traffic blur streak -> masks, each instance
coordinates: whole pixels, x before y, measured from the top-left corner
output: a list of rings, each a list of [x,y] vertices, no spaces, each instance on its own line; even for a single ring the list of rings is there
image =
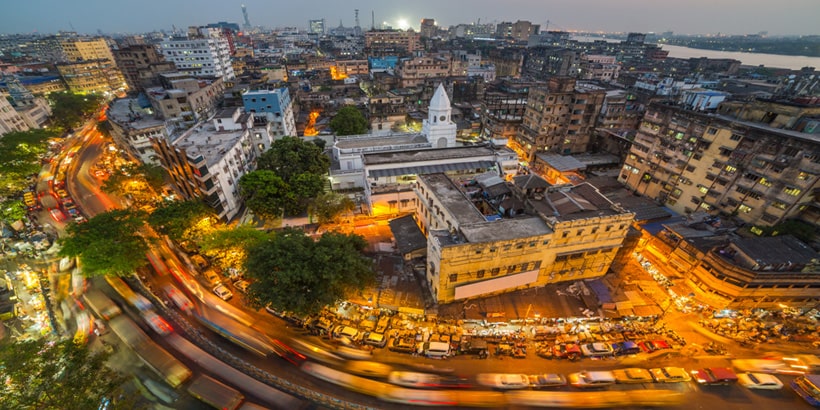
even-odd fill
[[[302,408],[305,403],[299,399],[267,385],[245,374],[210,355],[189,341],[175,334],[166,337],[167,342],[177,350],[196,363],[209,373],[215,375],[224,381],[234,386],[242,386],[243,391],[250,392],[258,398],[266,400],[268,404],[275,405],[279,408],[290,409]]]
[[[392,403],[426,406],[500,407],[523,406],[562,408],[622,408],[627,406],[656,407],[678,405],[684,402],[684,393],[663,389],[616,391],[579,392],[551,391],[513,391],[507,392],[464,390],[422,390],[401,387],[349,374],[317,363],[306,362],[300,367],[304,372],[327,382]]]

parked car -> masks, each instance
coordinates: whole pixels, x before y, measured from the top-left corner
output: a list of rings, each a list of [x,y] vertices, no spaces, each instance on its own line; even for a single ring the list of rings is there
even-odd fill
[[[249,288],[250,284],[248,281],[244,280],[240,280],[236,282],[235,281],[234,285],[236,289],[243,293],[247,293]]]
[[[410,338],[397,338],[391,338],[388,344],[388,349],[396,352],[411,353],[416,351],[416,344],[414,339]]]
[[[647,353],[651,353],[660,350],[667,349],[671,349],[671,347],[666,341],[662,340],[656,340],[652,341],[643,341],[637,344],[643,351]]]
[[[666,383],[687,382],[691,380],[690,375],[683,368],[675,367],[663,367],[661,368],[653,368],[649,370],[654,380],[660,383]]]
[[[207,269],[203,274],[204,278],[208,281],[209,284],[214,285],[221,284],[221,280],[220,276],[216,273],[216,271],[212,269]]]
[[[528,376],[524,374],[489,373],[477,374],[477,380],[478,384],[497,389],[507,390],[522,389],[530,387],[530,380]]]
[[[611,345],[613,349],[614,355],[619,356],[630,355],[640,353],[643,351],[638,345],[638,344],[632,341],[624,341],[622,342],[614,343]]]
[[[702,368],[691,372],[695,380],[700,384],[708,385],[727,384],[737,382],[738,378],[736,374],[731,369],[720,367],[713,367],[709,368]]]
[[[538,374],[536,375],[528,375],[531,387],[537,389],[564,386],[567,384],[567,380],[563,375],[559,374]]]
[[[607,357],[613,355],[613,351],[612,347],[608,344],[604,343],[588,343],[580,345],[580,348],[583,354],[588,357]]]
[[[617,383],[611,371],[580,371],[582,372],[573,373],[568,376],[569,383],[573,386],[580,388],[592,388],[608,386]]]
[[[373,332],[366,332],[363,341],[364,345],[365,344],[382,348],[386,345],[387,339],[384,334]]]
[[[213,291],[217,296],[226,301],[232,298],[233,297],[233,293],[225,286],[221,284],[220,284],[215,287],[214,287]]]
[[[485,359],[489,357],[489,350],[487,341],[479,339],[471,339],[471,340],[462,342],[460,345],[460,354],[468,354],[475,355],[482,359]]]
[[[566,358],[572,361],[576,360],[580,358],[582,354],[582,352],[579,346],[575,344],[556,344],[553,348],[553,356],[556,358]]]
[[[627,384],[632,383],[651,383],[655,381],[651,373],[647,369],[639,368],[627,368],[625,369],[618,369],[612,371],[617,383]]]
[[[774,375],[763,373],[741,373],[737,375],[738,383],[747,388],[752,389],[778,390],[783,388],[783,383]]]
[[[340,325],[335,328],[332,334],[334,338],[343,340],[346,339],[352,342],[356,342],[360,341],[362,336],[360,332],[356,329],[348,326]]]

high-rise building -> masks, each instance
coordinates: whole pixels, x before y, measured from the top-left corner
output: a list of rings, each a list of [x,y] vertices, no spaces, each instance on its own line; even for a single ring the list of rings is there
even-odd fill
[[[419,33],[409,30],[405,31],[399,30],[371,30],[365,33],[365,47],[370,56],[401,55],[411,54],[420,49],[420,37]]]
[[[427,18],[421,19],[420,32],[420,36],[423,38],[431,38],[436,36],[437,28],[435,19]]]
[[[524,42],[528,41],[529,37],[539,33],[540,25],[530,23],[532,22],[519,20],[514,23],[506,22],[499,23],[496,27],[496,37],[504,39],[511,39],[515,41]]]
[[[309,32],[314,34],[323,35],[325,34],[325,19],[315,19],[313,20],[309,20]]]
[[[96,60],[105,60],[114,63],[115,59],[105,38],[99,37],[93,38],[82,37],[76,38],[63,39],[60,44],[67,61],[74,62]]]
[[[191,27],[187,37],[175,37],[161,42],[161,51],[166,60],[174,63],[178,71],[198,77],[219,77],[226,81],[235,78],[230,56],[230,46],[221,29],[204,27]]]
[[[146,87],[150,87],[159,85],[159,81],[158,74],[166,72],[171,72],[176,70],[174,63],[165,61],[164,57],[158,51],[154,45],[144,44],[139,45],[130,45],[116,49],[113,53],[119,68],[122,72],[129,89],[136,92],[143,91]]]
[[[605,97],[605,91],[601,88],[590,88],[577,85],[575,78],[565,77],[553,77],[545,87],[530,87],[525,114],[520,132],[510,141],[512,147],[526,160],[531,161],[537,152],[550,152],[564,155],[587,152],[597,119]]]
[[[11,132],[28,131],[30,128],[21,115],[17,112],[4,95],[0,95],[0,136]]]

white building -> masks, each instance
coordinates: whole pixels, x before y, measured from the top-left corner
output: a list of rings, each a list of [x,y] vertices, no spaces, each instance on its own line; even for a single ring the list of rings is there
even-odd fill
[[[231,64],[229,44],[220,29],[201,27],[197,30],[199,35],[194,38],[189,37],[183,38],[172,38],[161,43],[161,51],[167,61],[174,62],[178,71],[198,77],[220,77],[224,80],[234,79],[235,75]]]
[[[113,140],[119,149],[128,152],[130,156],[146,164],[159,165],[159,160],[152,144],[151,138],[165,138],[166,134],[165,122],[157,115],[153,111],[150,106],[146,108],[140,106],[138,99],[134,98],[122,98],[110,102],[107,113],[107,117],[112,127],[111,134]]]
[[[31,129],[24,119],[22,115],[20,115],[3,95],[0,95],[0,136],[10,132],[27,131]]]

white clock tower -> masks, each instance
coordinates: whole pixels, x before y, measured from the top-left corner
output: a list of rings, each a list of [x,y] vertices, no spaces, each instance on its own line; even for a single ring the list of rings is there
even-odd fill
[[[422,133],[426,136],[427,140],[432,144],[433,148],[447,148],[456,146],[456,140],[457,126],[451,119],[451,111],[450,101],[442,84],[440,83],[430,102],[429,107],[428,119],[423,121]]]

